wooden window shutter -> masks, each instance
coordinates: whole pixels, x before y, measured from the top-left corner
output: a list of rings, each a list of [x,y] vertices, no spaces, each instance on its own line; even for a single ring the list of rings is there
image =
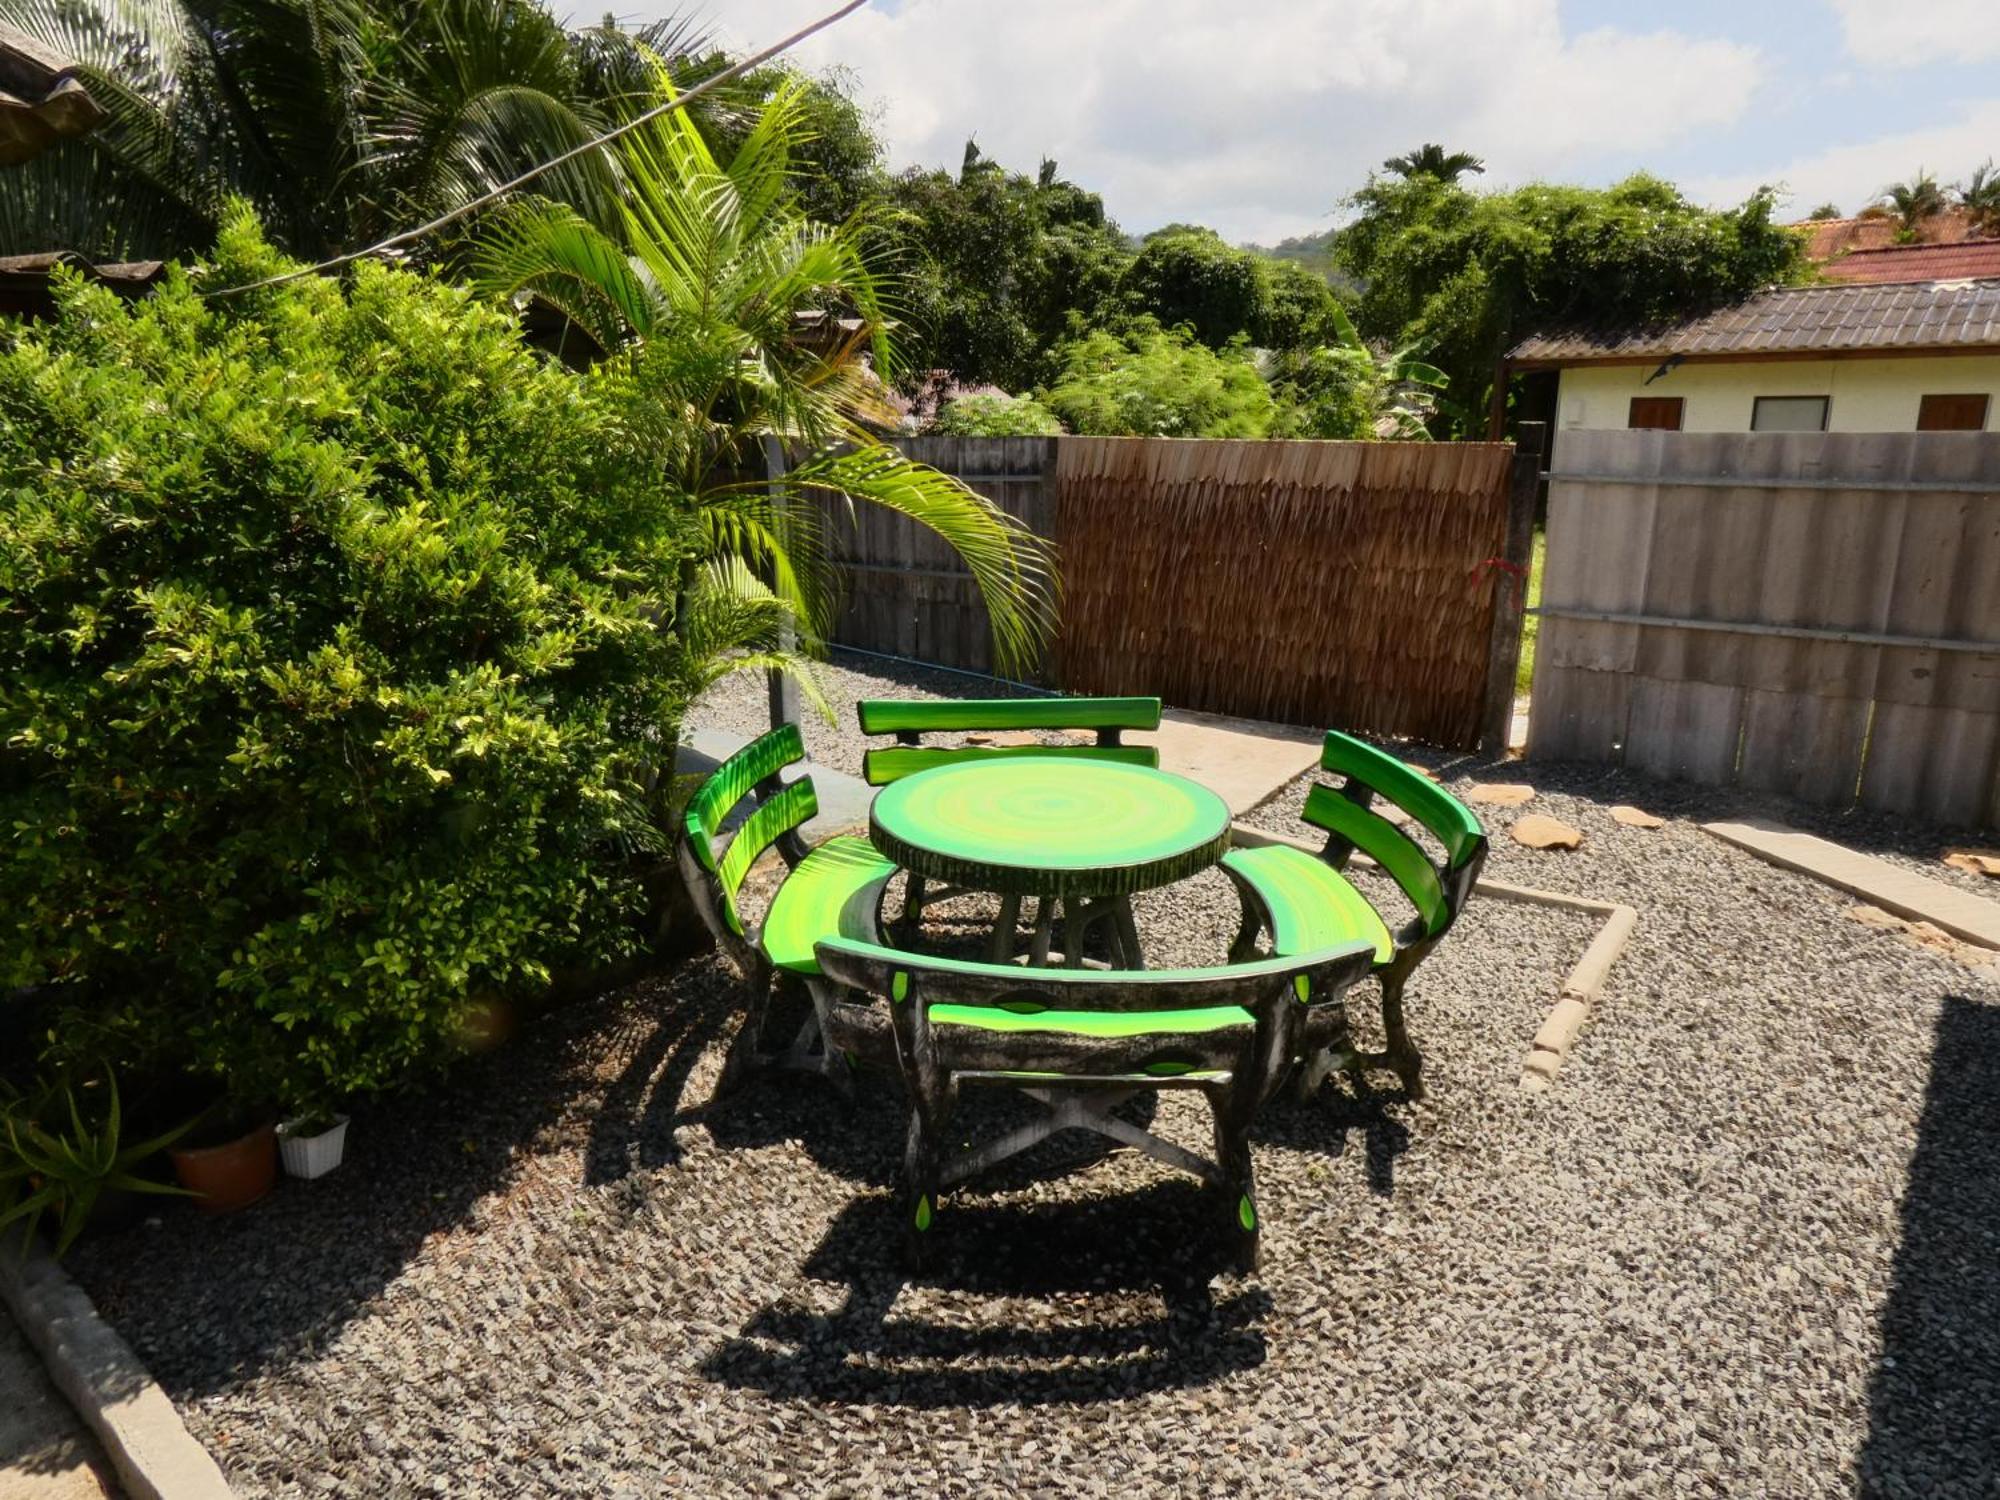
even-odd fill
[[[1680,431],[1683,424],[1684,399],[1677,397],[1640,397],[1631,397],[1628,421],[1628,429],[1643,429]]]
[[[1986,425],[1990,397],[1983,394],[1937,394],[1922,396],[1917,423],[1917,431],[1982,431]]]

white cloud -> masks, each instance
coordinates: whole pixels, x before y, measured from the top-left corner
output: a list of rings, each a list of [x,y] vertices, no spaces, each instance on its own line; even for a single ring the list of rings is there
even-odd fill
[[[1929,62],[1971,63],[2000,58],[2000,5],[1993,0],[1831,0],[1841,20],[1846,48],[1856,59],[1874,67],[1912,67]]]
[[[1867,142],[1831,148],[1786,162],[1774,162],[1766,171],[1713,177],[1684,184],[1691,197],[1716,205],[1738,202],[1762,183],[1781,184],[1788,190],[1788,207],[1800,213],[1829,200],[1851,214],[1875,197],[1887,184],[1907,179],[1921,167],[1947,183],[1961,178],[1993,155],[2000,140],[2000,100],[1986,100],[1960,107],[1956,118],[1945,123],[1891,135]]]
[[[895,162],[956,166],[968,134],[990,155],[1023,170],[1052,155],[1071,178],[1103,193],[1114,216],[1137,231],[1171,220],[1207,221],[1234,238],[1272,239],[1325,226],[1337,200],[1384,158],[1430,139],[1486,157],[1490,182],[1628,169],[1647,156],[1741,119],[1758,87],[1762,64],[1754,48],[1667,31],[1566,33],[1554,0],[1112,0],[880,0],[802,47],[801,62],[851,66],[880,117]],[[824,0],[733,0],[723,19],[724,38],[735,46],[765,45],[822,12]],[[665,14],[668,0],[641,0],[638,15]]]

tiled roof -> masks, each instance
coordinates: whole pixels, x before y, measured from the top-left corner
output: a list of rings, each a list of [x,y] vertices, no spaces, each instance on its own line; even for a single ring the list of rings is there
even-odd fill
[[[1807,235],[1806,254],[1811,261],[1822,263],[1851,252],[1895,247],[1901,223],[1891,215],[1873,215],[1862,217],[1807,221],[1795,226]],[[1970,218],[1960,208],[1954,207],[1924,219],[1915,228],[1917,244],[1957,244],[1972,236]]]
[[[1879,284],[1907,282],[1925,282],[2000,277],[2000,239],[1980,239],[1951,244],[1894,246],[1850,252],[1820,267],[1821,276],[1839,282]]]
[[[1736,356],[1812,352],[1839,353],[1931,349],[1946,351],[1989,349],[2000,354],[2000,280],[1909,285],[1840,284],[1766,290],[1740,303],[1686,322],[1642,329],[1587,330],[1533,335],[1509,353],[1514,361],[1557,363],[1619,358]]]
[[[94,263],[67,250],[20,255],[0,256],[0,277],[46,279],[53,268],[60,264],[78,269],[94,279],[115,282],[149,283],[158,278],[163,268],[163,261],[147,261]]]

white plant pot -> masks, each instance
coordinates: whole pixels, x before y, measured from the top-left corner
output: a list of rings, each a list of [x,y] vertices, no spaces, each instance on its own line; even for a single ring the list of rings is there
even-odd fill
[[[333,1170],[342,1161],[348,1117],[338,1114],[332,1127],[312,1136],[298,1136],[292,1133],[292,1122],[286,1122],[277,1127],[283,1166],[288,1175],[305,1179],[317,1178]]]

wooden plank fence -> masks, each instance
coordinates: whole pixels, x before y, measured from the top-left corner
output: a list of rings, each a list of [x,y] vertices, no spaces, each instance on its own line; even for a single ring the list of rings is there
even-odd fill
[[[957,475],[1057,545],[1064,589],[1061,634],[1038,680],[1078,692],[1155,692],[1175,706],[1469,747],[1506,733],[1519,635],[1519,584],[1502,563],[1526,567],[1539,445],[1523,459],[1510,445],[1215,441],[1061,437],[1046,439],[910,439],[901,444],[908,455]],[[964,669],[992,670],[986,621],[970,579],[948,548],[898,517],[836,517],[832,548],[848,570],[848,592],[835,637],[841,643]]]
[[[972,578],[957,555],[931,532],[875,506],[857,506],[851,515],[838,510],[830,522],[829,547],[847,577],[834,637],[837,643],[976,672],[995,671],[988,621]],[[907,438],[898,445],[909,457],[957,476],[1038,535],[1055,535],[1054,438]],[[1046,663],[1035,680],[1053,683]]]
[[[1682,779],[1771,790],[1817,802],[1913,813],[1951,824],[2000,826],[2000,434],[1697,434],[1609,431],[1565,433],[1551,481],[1547,557],[1528,750],[1533,757],[1607,760]]]

